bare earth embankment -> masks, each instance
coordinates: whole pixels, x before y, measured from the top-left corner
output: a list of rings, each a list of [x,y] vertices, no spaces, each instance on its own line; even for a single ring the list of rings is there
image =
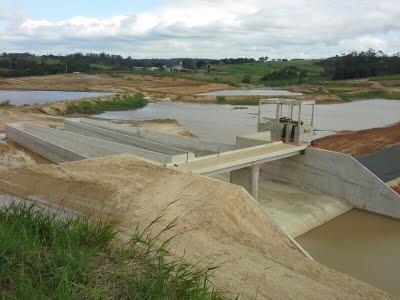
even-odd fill
[[[238,293],[245,299],[255,298],[264,299],[387,299],[391,297],[378,289],[345,275],[332,270],[304,256],[277,227],[259,204],[243,188],[202,176],[159,167],[127,155],[85,160],[59,165],[37,165],[0,171],[0,188],[2,192],[25,198],[34,198],[41,202],[60,205],[92,217],[115,221],[121,231],[120,238],[125,241],[137,225],[142,229],[159,216],[163,215],[161,221],[152,228],[154,234],[176,219],[176,227],[161,237],[165,239],[177,233],[171,244],[174,255],[192,263],[197,263],[201,266],[218,266],[211,279],[221,291],[229,297],[235,297]]]
[[[373,154],[392,146],[400,144],[400,123],[394,125],[380,128],[375,128],[357,131],[344,131],[336,134],[318,139],[313,142],[314,146],[323,149],[345,153],[356,157]],[[391,186],[396,192],[400,194],[400,185]],[[392,164],[397,164],[394,160]]]
[[[73,91],[95,91],[124,93],[137,91],[139,90],[145,94],[157,98],[164,98],[169,97],[172,99],[178,99],[184,96],[193,96],[200,93],[229,88],[229,86],[224,84],[205,82],[181,78],[134,74],[121,74],[117,76],[101,75],[93,75],[79,74],[77,75],[59,75],[37,76],[10,78],[6,78],[0,79],[0,89],[33,90],[50,90]]]
[[[314,146],[323,149],[345,153],[355,157],[374,153],[393,145],[400,143],[400,123],[395,125],[379,128],[375,128],[357,131],[345,131],[329,136],[318,139],[314,141]]]

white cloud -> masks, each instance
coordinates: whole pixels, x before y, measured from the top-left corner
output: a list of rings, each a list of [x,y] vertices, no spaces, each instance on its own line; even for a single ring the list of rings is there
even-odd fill
[[[25,18],[11,21],[0,12],[0,20],[6,20],[6,25],[0,25],[0,45],[8,51],[19,50],[47,53],[56,51],[66,53],[76,51],[104,51],[139,57],[176,57],[180,56],[195,57],[257,56],[284,57],[321,57],[354,50],[364,50],[370,47],[384,50],[390,53],[398,51],[400,30],[400,7],[397,0],[388,0],[379,2],[368,0],[361,1],[295,0],[251,0],[233,1],[225,0],[181,1],[175,0],[153,10],[138,14],[127,14],[105,18],[91,18],[80,16],[58,21],[40,20]]]

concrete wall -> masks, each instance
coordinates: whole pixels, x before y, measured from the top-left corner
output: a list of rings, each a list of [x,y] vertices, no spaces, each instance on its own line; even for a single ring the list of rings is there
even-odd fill
[[[358,208],[399,219],[400,217],[400,196],[377,177],[351,156],[340,153],[313,148],[309,148],[305,151],[305,155],[302,155],[268,163],[262,166],[261,170],[270,178],[305,188],[315,189],[346,200]]]
[[[59,145],[54,144],[39,137],[29,133],[23,130],[23,126],[14,125],[9,125],[7,124],[5,128],[6,134],[8,138],[29,150],[38,154],[52,162],[57,163],[62,163],[79,160],[87,158],[85,155],[76,153],[71,150],[66,148]]]
[[[60,130],[53,129],[48,127],[29,124],[24,125],[25,130],[33,130],[34,133],[43,135],[43,137],[50,137],[59,144],[68,146],[72,143],[74,144],[77,151],[92,151],[93,155],[89,157],[98,157],[115,154],[132,154],[144,159],[154,162],[163,164],[168,163],[181,163],[187,161],[187,155],[173,155],[173,156],[132,146],[122,144],[78,134]]]
[[[259,123],[258,124],[257,131],[260,132],[266,131],[270,131],[272,141],[278,141],[282,140],[283,132],[284,128],[284,124],[279,123],[275,120],[266,120],[265,122]]]
[[[269,131],[262,131],[264,132],[259,132],[246,135],[238,136],[236,138],[236,144],[235,144],[237,149],[251,147],[264,144],[269,143],[272,141],[271,136],[271,132]]]
[[[68,151],[77,155],[68,161],[91,157],[98,157],[117,154],[132,154],[155,163],[167,164],[168,163],[181,163],[186,161],[186,157],[172,156],[147,150],[94,138],[51,128],[27,123],[21,124],[10,125],[7,127],[15,129],[12,132],[8,129],[10,139],[15,140],[16,142],[56,163],[64,162],[57,158],[50,158],[55,155],[66,156],[57,152],[59,148],[61,152]],[[40,146],[42,151],[35,150],[32,146],[33,143]],[[47,155],[47,150],[52,153]]]
[[[104,124],[104,122],[86,119],[80,119],[81,123],[90,125],[136,137],[155,142],[192,152],[194,152],[198,157],[198,152],[204,151],[204,155],[214,153],[234,150],[234,145],[230,145],[207,140],[196,138],[163,133],[148,130],[141,128],[137,128],[130,126],[125,126],[108,124]]]
[[[101,128],[81,123],[76,121],[70,120],[64,120],[64,129],[70,132],[105,140],[152,151],[165,154],[172,156],[178,155],[185,159],[194,159],[194,154],[181,149],[176,148],[168,146],[158,143],[135,137]]]

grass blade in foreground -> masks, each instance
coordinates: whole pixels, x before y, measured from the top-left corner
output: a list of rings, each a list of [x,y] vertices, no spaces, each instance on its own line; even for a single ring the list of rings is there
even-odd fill
[[[111,246],[111,242],[115,237],[115,231],[112,226],[93,222],[83,218],[71,220],[59,220],[55,215],[38,208],[21,204],[0,208],[0,292],[3,298],[10,299],[55,298],[60,299],[83,298],[168,299],[218,299],[222,297],[209,287],[208,270],[203,270],[183,262],[171,259],[164,243],[159,248],[155,248],[155,240],[146,232],[134,231],[131,242],[117,248]]]

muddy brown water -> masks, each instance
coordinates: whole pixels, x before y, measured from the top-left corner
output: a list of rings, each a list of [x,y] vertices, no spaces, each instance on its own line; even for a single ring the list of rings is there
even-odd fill
[[[155,103],[151,103],[145,107],[137,110],[106,112],[94,117],[109,119],[132,120],[175,119],[186,129],[192,132],[202,138],[210,139],[228,143],[234,143],[237,135],[242,135],[256,132],[257,128],[257,122],[258,106],[242,106],[237,110],[238,106],[226,105],[173,102],[159,102]],[[332,134],[336,131],[347,130],[358,130],[389,125],[400,121],[400,100],[393,100],[376,99],[372,100],[360,101],[342,104],[335,104],[317,105],[315,109],[315,128],[319,131],[315,131],[314,138],[323,137],[321,136]],[[267,116],[275,116],[275,107],[271,106],[266,106],[262,112]],[[310,113],[309,108],[305,113],[307,117]]]
[[[379,215],[355,209],[350,211],[303,235],[296,239],[303,248],[316,260],[332,268],[350,275],[396,296],[400,296],[400,220],[396,220]]]

